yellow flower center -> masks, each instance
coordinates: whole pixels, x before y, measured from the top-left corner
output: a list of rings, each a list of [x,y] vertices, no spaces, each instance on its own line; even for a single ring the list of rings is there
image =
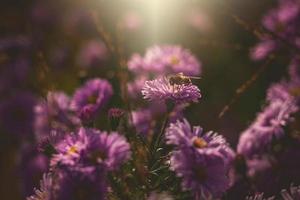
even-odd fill
[[[193,142],[194,147],[199,148],[205,148],[207,146],[207,142],[201,138],[197,137],[199,138],[196,138]]]
[[[78,148],[75,146],[71,146],[68,150],[68,152],[66,153],[71,154],[78,153]]]
[[[89,104],[95,104],[97,101],[97,96],[95,95],[90,95],[87,100]]]
[[[173,65],[176,65],[180,63],[180,61],[176,56],[172,56],[170,59],[170,63]]]

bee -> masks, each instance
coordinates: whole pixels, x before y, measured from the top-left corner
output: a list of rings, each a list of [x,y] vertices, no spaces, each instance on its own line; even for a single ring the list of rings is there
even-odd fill
[[[192,83],[191,79],[202,79],[199,77],[186,76],[181,72],[175,75],[170,75],[168,78],[170,85],[188,85]]]

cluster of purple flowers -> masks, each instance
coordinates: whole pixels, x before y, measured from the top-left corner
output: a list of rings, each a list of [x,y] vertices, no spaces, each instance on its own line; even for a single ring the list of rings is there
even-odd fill
[[[220,135],[211,131],[206,133],[205,134],[200,126],[191,127],[187,120],[183,118],[183,121],[178,121],[175,123],[171,123],[169,127],[166,131],[167,144],[171,144],[175,146],[176,150],[171,154],[170,163],[171,169],[175,171],[178,176],[182,177],[182,185],[184,189],[192,190],[195,199],[207,199],[220,197],[229,187],[229,182],[228,173],[229,167],[234,157],[234,151],[229,146],[224,138]]]
[[[254,60],[261,60],[265,58],[274,52],[286,46],[288,46],[291,51],[291,56],[296,56],[294,52],[295,48],[299,50],[299,46],[300,36],[297,29],[299,25],[300,15],[300,6],[298,0],[279,0],[277,7],[272,9],[264,16],[262,20],[262,24],[266,32],[261,35],[260,41],[251,51],[251,58]]]

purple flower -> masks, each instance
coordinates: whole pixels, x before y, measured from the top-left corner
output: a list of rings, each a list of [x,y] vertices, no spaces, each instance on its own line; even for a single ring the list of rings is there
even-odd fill
[[[35,115],[35,121],[34,125],[35,127],[35,131],[38,141],[41,141],[50,136],[50,132],[53,130],[60,132],[66,132],[71,130],[80,125],[80,120],[75,114],[71,112],[70,107],[70,99],[65,93],[58,91],[48,92],[47,99],[46,101],[42,101],[34,107]]]
[[[234,152],[229,146],[225,139],[220,135],[211,131],[204,133],[202,127],[198,126],[191,127],[189,123],[185,118],[181,121],[178,120],[176,123],[171,123],[167,129],[165,134],[167,140],[167,144],[172,144],[180,148],[184,148],[189,147],[193,148],[196,152],[200,154],[204,154],[207,152],[217,152],[223,156],[224,161],[228,164],[233,160],[234,156]]]
[[[21,136],[27,136],[31,134],[33,134],[34,114],[34,108],[36,101],[36,99],[29,93],[18,93],[0,102],[0,123],[1,127],[5,133]]]
[[[92,130],[86,130],[88,137],[88,144],[86,148],[83,153],[84,161],[91,164],[104,164],[108,170],[115,170],[117,169],[130,158],[131,154],[130,150],[130,146],[124,137],[120,135],[116,132],[111,132],[109,135],[107,132],[103,132]]]
[[[50,166],[53,168],[57,166],[74,166],[80,161],[81,157],[81,153],[87,146],[88,140],[85,129],[81,128],[78,132],[79,133],[69,133],[63,140],[58,143],[55,147],[57,154],[55,154],[51,160]]]
[[[101,132],[97,130],[93,129],[89,129],[81,128],[77,134],[72,134],[67,136],[65,140],[58,144],[56,147],[58,154],[55,155],[51,161],[51,167],[62,165],[73,167],[75,166],[88,167],[100,166],[104,165],[108,170],[115,170],[119,168],[122,164],[130,158],[130,146],[124,137],[115,132],[109,134],[106,132]]]
[[[198,102],[198,100],[201,96],[200,91],[198,87],[192,84],[186,84],[176,85],[178,84],[171,85],[167,77],[163,77],[150,81],[146,81],[144,86],[142,90],[142,93],[145,99],[147,99],[151,101],[165,101],[169,100],[174,101],[174,102],[179,104],[181,103]]]
[[[159,75],[173,73],[177,73],[182,72],[187,75],[198,75],[201,71],[201,65],[197,59],[191,54],[189,50],[184,49],[179,46],[173,45],[165,45],[161,46],[155,46],[148,48],[143,58],[136,54],[129,60],[128,65],[129,69],[137,73],[152,73],[155,75]]]
[[[78,62],[82,67],[95,67],[97,66],[107,58],[108,54],[107,50],[103,42],[95,40],[90,40],[92,41],[87,42],[83,48],[82,47],[81,51],[79,55]]]
[[[96,78],[86,82],[83,86],[76,90],[76,91],[71,102],[71,109],[72,109],[77,112],[80,118],[88,121],[96,117],[96,115],[104,106],[108,101],[113,94],[113,90],[111,85],[108,81],[101,79]]]
[[[253,60],[258,61],[256,60],[261,60],[265,58],[276,49],[276,42],[272,40],[264,40],[259,43],[253,48],[251,49],[250,56]]]
[[[192,191],[196,199],[209,199],[213,197],[219,197],[228,189],[229,185],[229,180],[227,176],[227,168],[222,157],[214,152],[207,152],[200,154],[193,149],[189,148],[185,148],[178,151],[175,151],[172,153],[170,161],[171,169],[174,170],[178,177],[182,177],[182,187]]]
[[[296,24],[293,23],[299,18],[300,11],[300,7],[297,1],[289,0],[284,0],[286,1],[281,1],[278,7],[274,9],[273,9],[264,17],[262,22],[265,27],[269,30],[277,33],[283,36],[284,36],[288,33],[293,32]]]
[[[273,138],[279,138],[283,136],[284,132],[283,127],[289,122],[291,118],[291,114],[295,113],[298,109],[294,101],[287,100],[283,102],[281,101],[273,101],[269,106],[265,107],[264,111],[258,115],[254,123],[245,131],[241,134],[238,145],[237,149],[238,153],[240,153],[248,157],[252,157],[255,153],[256,154],[265,150],[271,142]]]
[[[132,123],[136,129],[137,132],[145,135],[146,134],[150,132],[153,123],[151,122],[154,122],[153,117],[154,117],[152,112],[151,111],[151,110],[144,108],[146,109],[141,109],[134,111],[133,110],[131,114],[132,118]]]
[[[43,178],[40,182],[40,189],[34,189],[34,192],[35,194],[27,198],[26,200],[54,200],[53,197],[52,193],[53,187],[53,180],[51,174],[45,174],[44,173]]]

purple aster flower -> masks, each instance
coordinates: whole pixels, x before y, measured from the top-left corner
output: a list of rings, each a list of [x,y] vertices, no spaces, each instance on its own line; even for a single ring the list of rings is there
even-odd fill
[[[250,57],[255,61],[264,59],[271,53],[276,49],[276,42],[273,40],[264,40],[259,43],[253,48],[251,49],[250,53]]]
[[[291,114],[295,113],[298,109],[294,101],[288,101],[281,102],[283,101],[273,101],[269,106],[265,107],[264,111],[258,115],[254,123],[245,131],[241,134],[238,145],[237,149],[238,153],[240,153],[248,157],[254,156],[253,155],[265,150],[271,142],[273,138],[279,138],[283,136],[284,132],[283,128],[291,119]]]
[[[148,79],[147,76],[146,76],[140,75],[142,76],[138,76],[134,81],[128,83],[127,86],[128,94],[129,94],[131,98],[135,99],[139,99],[141,97],[141,93],[140,92],[143,87],[145,83]]]
[[[178,85],[176,84],[172,85],[168,79],[167,77],[163,77],[150,81],[146,81],[144,86],[142,90],[142,93],[145,99],[149,99],[151,101],[165,101],[169,100],[174,101],[174,102],[179,104],[181,103],[198,102],[198,99],[202,97],[201,96],[200,91],[198,87],[190,83],[191,84],[184,84]]]
[[[27,200],[54,200],[53,197],[52,193],[53,187],[53,180],[51,174],[45,174],[44,173],[43,178],[40,182],[40,189],[34,189],[34,195],[31,196],[26,199]]]
[[[167,74],[172,73],[177,73],[182,72],[187,75],[198,75],[201,71],[201,65],[197,59],[187,50],[175,45],[165,45],[161,46],[155,46],[148,48],[143,58],[136,54],[129,61],[128,65],[130,70],[135,72],[148,73],[152,73],[155,75]]]
[[[144,134],[144,135],[148,133],[153,129],[154,121],[153,117],[154,117],[152,112],[151,111],[151,110],[144,108],[146,109],[141,109],[134,111],[133,110],[131,114],[132,118],[132,123],[138,133]]]
[[[96,115],[104,106],[108,101],[113,94],[113,90],[111,85],[108,81],[101,79],[96,78],[88,81],[81,87],[78,89],[76,91],[71,102],[71,109],[72,109],[77,112],[80,118],[88,121],[96,117]]]
[[[182,177],[182,187],[192,191],[196,199],[209,199],[213,197],[219,197],[228,189],[229,185],[229,180],[227,176],[227,168],[222,157],[217,153],[217,155],[214,151],[201,154],[191,148],[185,148],[178,151],[174,151],[171,156],[170,162],[171,168],[178,175],[176,176]]]
[[[108,54],[107,50],[103,42],[95,40],[91,40],[85,44],[81,50],[80,55],[79,53],[78,63],[83,67],[95,67],[99,65],[107,58]]]
[[[21,136],[27,136],[31,134],[33,134],[34,114],[34,108],[36,101],[35,97],[31,95],[33,94],[27,93],[18,93],[0,102],[0,123],[1,127],[5,133]]]
[[[295,186],[291,185],[290,188],[290,190],[289,191],[285,189],[281,191],[281,195],[283,199],[284,200],[300,200],[300,186]]]
[[[71,130],[80,125],[80,120],[70,109],[70,99],[65,93],[59,91],[49,92],[48,93],[46,101],[42,101],[34,107],[35,117],[35,124],[34,122],[36,136],[38,141],[39,142],[50,136],[50,132],[53,130],[60,132],[67,132]]]
[[[175,145],[180,148],[191,147],[200,154],[207,152],[212,152],[212,151],[220,153],[223,157],[224,161],[228,164],[233,160],[234,156],[234,152],[229,146],[225,139],[220,135],[211,131],[204,133],[202,127],[198,126],[191,127],[189,123],[185,118],[181,121],[178,120],[176,123],[171,123],[167,129],[165,134],[167,140],[167,144],[171,144]]]
[[[130,158],[130,146],[124,137],[115,132],[109,134],[106,132],[101,132],[97,130],[93,129],[87,129],[81,128],[77,134],[68,135],[65,140],[60,143],[56,146],[57,154],[52,158],[51,162],[51,166],[63,165],[67,166],[74,167],[75,165],[84,167],[87,166],[93,167],[94,166],[100,166],[104,165],[108,170],[115,170],[119,168],[122,164]]]
[[[76,165],[79,161],[81,157],[81,153],[87,146],[88,141],[85,129],[81,128],[78,132],[79,133],[70,133],[61,141],[55,146],[57,153],[52,157],[50,165],[53,168],[57,166],[72,166]]]
[[[88,143],[86,148],[83,152],[83,160],[88,163],[92,165],[99,164],[104,164],[108,170],[115,170],[117,169],[130,158],[131,154],[130,150],[130,146],[124,137],[120,135],[116,132],[112,132],[109,134],[106,132],[101,132],[96,130],[88,129],[86,134],[88,137]]]
[[[277,33],[281,35],[284,35],[294,30],[296,24],[292,23],[299,18],[300,11],[300,7],[297,1],[291,0],[284,0],[286,1],[281,1],[278,7],[274,9],[273,9],[264,17],[262,22],[265,27],[269,30]]]

